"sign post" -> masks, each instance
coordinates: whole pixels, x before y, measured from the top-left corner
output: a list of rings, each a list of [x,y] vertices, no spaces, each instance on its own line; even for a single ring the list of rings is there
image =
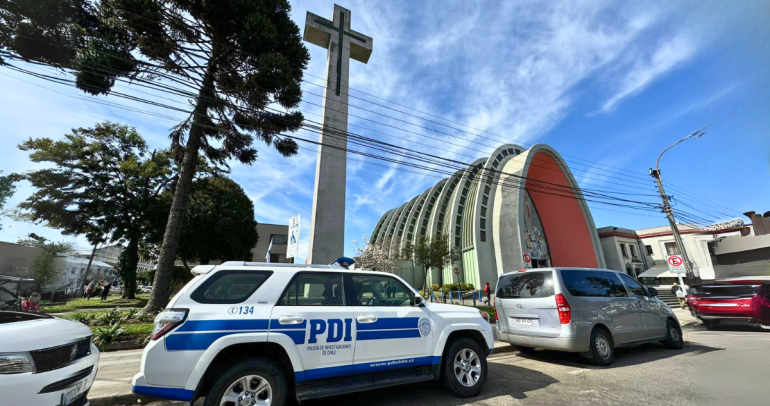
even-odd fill
[[[669,268],[670,272],[677,275],[679,280],[679,284],[686,293],[686,291],[682,276],[684,274],[686,274],[686,269],[684,265],[684,261],[682,255],[667,255],[667,261]]]
[[[288,243],[286,257],[289,258],[295,258],[298,254],[298,247],[300,228],[300,216],[299,214],[289,219],[289,230]],[[292,263],[294,262],[292,259]]]

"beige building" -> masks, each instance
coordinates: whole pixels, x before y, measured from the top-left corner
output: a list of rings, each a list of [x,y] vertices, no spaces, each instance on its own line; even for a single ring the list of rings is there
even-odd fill
[[[286,255],[288,243],[288,225],[265,224],[259,223],[257,227],[259,238],[257,244],[252,250],[252,262],[266,262],[266,256],[272,239],[272,248],[269,262],[274,263],[284,263],[291,262],[291,260],[287,260]]]
[[[0,242],[0,275],[23,276],[29,276],[32,263],[34,259],[41,250],[40,248],[30,247],[18,244],[6,242]]]

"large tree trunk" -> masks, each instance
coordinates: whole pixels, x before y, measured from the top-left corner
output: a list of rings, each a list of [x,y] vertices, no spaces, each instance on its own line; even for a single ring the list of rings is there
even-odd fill
[[[147,313],[155,313],[166,307],[170,298],[173,267],[176,259],[179,241],[198,159],[201,138],[205,136],[205,128],[202,124],[203,117],[207,116],[211,98],[214,94],[213,90],[214,82],[214,62],[210,61],[199,94],[193,114],[193,119],[173,198],[170,212],[161,247],[151,295],[149,300],[142,312]]]
[[[76,298],[82,297],[84,292],[84,288],[88,282],[88,277],[98,245],[98,243],[94,245],[91,256],[90,255],[89,261],[83,276],[78,287],[76,294]]]
[[[119,271],[123,284],[122,299],[135,299],[136,283],[136,272],[139,260],[139,237],[136,235],[132,235],[129,240],[128,245],[120,255],[119,264],[118,263]]]

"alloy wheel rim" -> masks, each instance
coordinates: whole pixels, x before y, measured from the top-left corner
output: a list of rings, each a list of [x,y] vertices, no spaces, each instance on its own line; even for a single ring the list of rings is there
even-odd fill
[[[677,343],[679,342],[681,338],[679,333],[677,329],[675,327],[671,326],[670,328],[669,326],[669,332],[672,342]]]
[[[234,381],[226,390],[220,402],[220,406],[267,406],[271,405],[273,399],[271,386],[266,379],[258,375],[246,375]]]
[[[610,348],[609,343],[605,337],[601,335],[598,335],[595,340],[595,344],[597,351],[602,359],[608,359],[610,355]]]
[[[456,378],[460,384],[466,387],[472,387],[478,383],[481,377],[482,369],[481,360],[473,350],[466,348],[458,352],[454,359],[454,371]]]

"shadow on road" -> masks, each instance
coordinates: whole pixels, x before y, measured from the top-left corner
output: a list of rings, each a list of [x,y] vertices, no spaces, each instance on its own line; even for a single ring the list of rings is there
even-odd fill
[[[616,348],[614,363],[608,367],[600,367],[610,369],[643,364],[681,355],[694,356],[725,349],[696,344],[686,341],[682,350],[676,350],[664,348],[661,344],[651,343],[647,343],[631,347]],[[582,357],[576,353],[568,353],[546,350],[538,350],[531,354],[517,353],[518,356],[536,361],[540,361],[569,366],[579,366],[575,364],[591,365],[590,360]]]
[[[317,406],[329,404],[351,406],[368,405],[430,405],[453,406],[464,405],[471,402],[482,402],[489,399],[503,396],[518,399],[527,399],[527,392],[538,390],[560,381],[539,371],[501,363],[490,362],[487,382],[480,395],[469,399],[462,399],[455,396],[443,387],[442,383],[434,381],[387,388],[321,399],[301,402],[303,406],[308,405]]]

